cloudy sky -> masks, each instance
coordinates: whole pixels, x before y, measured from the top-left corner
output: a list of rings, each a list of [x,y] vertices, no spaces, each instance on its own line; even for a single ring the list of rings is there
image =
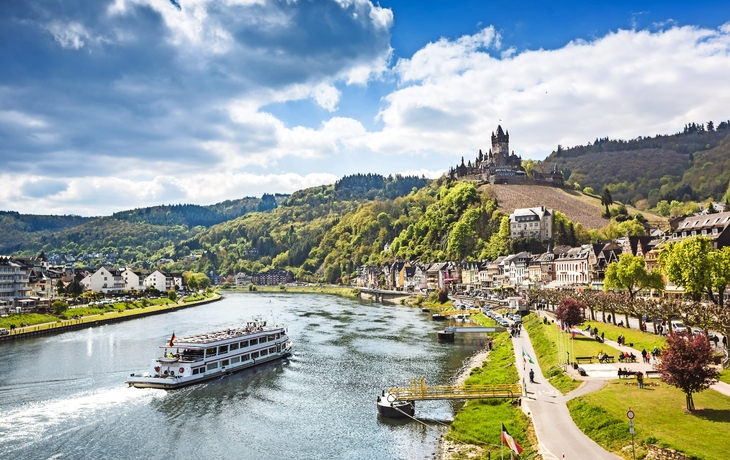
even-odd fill
[[[524,158],[544,159],[557,145],[584,144],[598,137],[625,138],[677,132],[688,122],[730,120],[730,7],[726,1],[706,1],[696,5],[675,1],[546,2],[528,1],[269,0],[22,0],[0,2],[0,209],[42,214],[107,215],[119,210],[168,203],[210,204],[228,199],[277,192],[287,193],[359,172],[408,173],[436,177],[451,165],[489,148],[489,136],[499,123],[511,133],[511,148]]]

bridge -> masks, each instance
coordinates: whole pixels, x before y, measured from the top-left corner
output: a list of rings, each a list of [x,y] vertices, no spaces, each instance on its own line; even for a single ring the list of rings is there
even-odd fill
[[[387,397],[390,402],[398,402],[436,400],[490,399],[514,399],[522,396],[522,385],[518,384],[451,386],[430,386],[426,385],[425,378],[411,378],[409,387],[399,388],[392,388],[387,391]]]

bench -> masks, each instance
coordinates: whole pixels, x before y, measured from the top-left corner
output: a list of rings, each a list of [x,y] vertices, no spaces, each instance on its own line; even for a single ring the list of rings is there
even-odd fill
[[[613,363],[615,359],[615,357],[614,356],[604,355],[600,361],[599,359],[599,362],[604,363]]]
[[[580,363],[582,361],[587,361],[591,364],[594,358],[595,357],[589,356],[585,356],[581,357],[575,357],[576,362]]]
[[[634,378],[637,372],[636,371],[626,370],[619,369],[618,374],[619,379],[624,378]]]
[[[649,370],[645,372],[646,377],[648,378],[653,376],[654,377],[658,378],[660,375],[661,374],[660,371],[656,370]]]
[[[633,363],[637,362],[636,357],[632,358],[629,358],[619,357],[618,361],[620,362],[629,363]]]

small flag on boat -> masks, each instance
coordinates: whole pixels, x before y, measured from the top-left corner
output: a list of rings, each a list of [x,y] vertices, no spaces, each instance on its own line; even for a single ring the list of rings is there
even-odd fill
[[[524,363],[530,362],[528,363],[532,364],[535,364],[531,357],[530,356],[523,347],[522,350],[522,355]]]
[[[519,455],[523,450],[520,445],[516,442],[508,432],[505,427],[503,422],[501,426],[502,432],[501,438],[503,442],[510,448],[510,450]]]
[[[169,346],[172,347],[174,344],[176,340],[176,337],[174,331],[172,335],[172,336],[169,342]]]

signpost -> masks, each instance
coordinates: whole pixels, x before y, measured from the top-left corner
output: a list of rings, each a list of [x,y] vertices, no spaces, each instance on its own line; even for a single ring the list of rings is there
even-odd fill
[[[629,408],[626,415],[629,420],[629,428],[632,439],[632,454],[633,460],[635,460],[635,456],[634,435],[634,424],[633,420],[635,416],[634,412]]]

